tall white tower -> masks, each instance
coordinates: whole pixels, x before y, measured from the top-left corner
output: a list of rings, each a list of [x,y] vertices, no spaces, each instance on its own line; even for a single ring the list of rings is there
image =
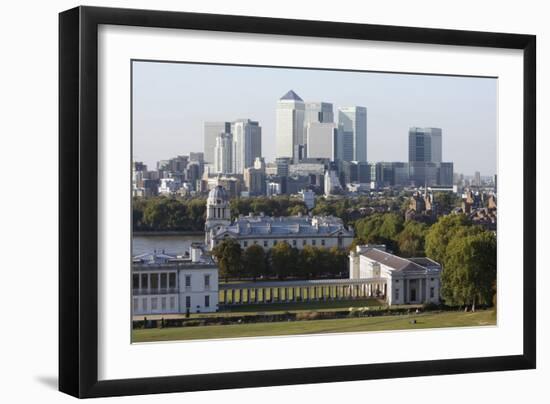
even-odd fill
[[[345,107],[339,108],[338,118],[339,128],[340,130],[351,134],[353,141],[353,161],[366,162],[367,160],[367,111],[366,107],[356,106],[351,107]]]
[[[220,229],[224,226],[230,225],[231,221],[230,207],[228,195],[225,189],[220,185],[216,185],[209,193],[207,200],[207,206],[205,226],[205,244],[210,248],[212,233]]]
[[[276,119],[276,157],[284,157],[297,159],[299,147],[305,144],[304,126],[305,106],[304,102],[294,91],[290,90],[277,102]]]
[[[231,133],[222,133],[217,136],[216,140],[216,144],[214,148],[214,172],[220,174],[224,174],[233,173],[233,138]]]
[[[233,172],[239,174],[243,174],[245,169],[253,166],[255,158],[261,157],[261,127],[258,122],[247,119],[241,119],[232,123],[231,128],[231,132],[233,136],[233,163]]]

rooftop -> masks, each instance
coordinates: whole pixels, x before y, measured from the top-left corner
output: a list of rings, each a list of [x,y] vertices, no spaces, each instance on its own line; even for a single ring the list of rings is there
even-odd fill
[[[280,98],[280,100],[284,100],[299,101],[303,102],[303,99],[299,96],[292,90],[290,90],[284,95]]]
[[[281,217],[259,216],[250,215],[237,218],[231,225],[222,227],[216,232],[216,236],[227,232],[237,235],[309,235],[326,235],[328,236],[340,231],[347,236],[353,236],[353,232],[345,227],[341,219],[333,216],[295,216]]]
[[[426,270],[428,266],[434,266],[439,264],[427,258],[423,257],[407,259],[392,254],[379,249],[373,248],[362,253],[364,256],[387,266],[398,272],[409,271],[422,271]]]

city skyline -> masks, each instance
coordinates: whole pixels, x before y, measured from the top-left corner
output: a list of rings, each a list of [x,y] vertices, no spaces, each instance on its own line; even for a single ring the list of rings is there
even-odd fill
[[[443,160],[455,162],[455,172],[470,175],[477,171],[486,176],[496,173],[496,79],[312,70],[169,63],[133,62],[133,124],[134,160],[144,162],[153,169],[157,161],[179,155],[203,151],[204,123],[210,121],[234,121],[238,119],[250,119],[258,122],[262,129],[262,153],[268,162],[274,161],[276,154],[276,102],[291,89],[307,102],[322,102],[332,104],[335,115],[341,107],[364,106],[368,112],[367,158],[368,162],[387,161],[407,161],[409,129],[415,126],[442,127],[443,145]]]

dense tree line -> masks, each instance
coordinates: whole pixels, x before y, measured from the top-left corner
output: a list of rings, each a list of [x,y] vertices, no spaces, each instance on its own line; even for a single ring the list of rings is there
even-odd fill
[[[495,234],[479,226],[472,225],[464,215],[448,215],[440,218],[430,229],[426,236],[426,254],[443,264],[441,293],[447,304],[463,306],[470,305],[474,311],[477,304],[490,305],[496,302],[496,280],[497,244]]]
[[[178,197],[158,196],[154,197],[133,199],[133,229],[139,231],[200,231],[204,229],[206,209],[206,197]],[[301,199],[284,195],[271,197],[235,198],[230,201],[231,214],[233,218],[243,215],[253,214],[258,215],[262,213],[268,216],[288,216],[302,214],[308,214],[308,209]],[[395,200],[395,197],[387,196],[373,198],[365,196],[354,198],[331,199],[317,198],[315,209],[310,212],[314,215],[332,215],[340,218],[348,225],[353,224],[354,218],[351,211],[366,207],[384,207],[389,210],[398,209],[401,199]]]
[[[384,244],[395,253],[403,257],[426,256],[440,263],[443,268],[441,278],[442,285],[441,293],[446,304],[457,306],[471,305],[473,310],[477,304],[490,305],[494,302],[496,279],[496,237],[494,233],[471,223],[466,216],[453,214],[440,217],[437,222],[430,226],[413,220],[406,221],[399,215],[391,213],[373,215],[355,222],[356,238],[352,247],[358,244]]]
[[[284,279],[293,278],[303,278],[307,279],[323,277],[339,277],[347,275],[347,252],[336,248],[327,249],[308,246],[301,250],[292,247],[286,242],[279,243],[267,252],[260,245],[253,245],[243,250],[238,242],[232,239],[226,239],[213,249],[213,254],[218,263],[221,278],[227,279],[232,278],[251,278],[255,280],[259,277]]]
[[[236,217],[240,215],[247,215],[251,213],[257,215],[262,213],[268,216],[286,216],[302,214],[307,214],[308,210],[306,206],[302,200],[284,195],[281,196],[271,197],[235,198],[230,201],[231,217]]]
[[[206,200],[202,198],[178,198],[161,196],[150,198],[134,198],[132,206],[133,210],[133,229],[139,231],[200,231],[204,230],[205,215],[206,209]]]

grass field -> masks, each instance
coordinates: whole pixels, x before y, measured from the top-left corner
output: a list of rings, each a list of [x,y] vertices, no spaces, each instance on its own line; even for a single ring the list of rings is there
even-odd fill
[[[383,300],[375,299],[361,299],[359,300],[336,300],[320,301],[281,303],[257,304],[228,306],[222,310],[211,313],[196,313],[190,314],[189,318],[228,317],[233,316],[250,315],[267,313],[273,314],[289,312],[293,313],[314,311],[319,310],[326,312],[352,308],[356,308],[369,307],[373,309],[386,308],[387,304]],[[156,315],[138,315],[133,317],[134,320],[143,320],[145,316],[150,320],[158,319],[182,318],[186,318],[186,314],[160,314]],[[419,305],[398,306],[401,307],[409,307],[414,308],[421,306]]]
[[[496,316],[493,310],[485,310],[472,313],[459,311],[404,315],[355,318],[321,320],[241,324],[235,325],[218,325],[172,328],[141,329],[133,330],[132,338],[134,342],[173,341],[178,340],[207,339],[230,338],[266,336],[297,335],[332,333],[414,329],[496,325]],[[416,320],[415,324],[410,323],[412,319]]]

